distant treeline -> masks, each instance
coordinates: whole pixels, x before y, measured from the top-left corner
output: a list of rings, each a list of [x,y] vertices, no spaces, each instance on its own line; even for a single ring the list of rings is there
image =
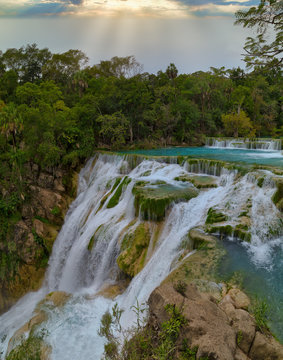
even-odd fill
[[[131,144],[140,145],[196,144],[202,142],[202,136],[232,135],[247,136],[283,136],[282,98],[283,94],[282,77],[278,69],[263,73],[257,72],[247,74],[241,69],[212,68],[209,72],[198,72],[178,75],[178,71],[174,64],[170,64],[165,72],[160,71],[156,74],[142,73],[142,67],[133,56],[122,58],[115,57],[108,61],[101,61],[99,65],[88,66],[88,60],[85,54],[78,50],[70,50],[61,54],[53,54],[47,49],[40,49],[34,44],[18,49],[9,49],[4,53],[0,53],[0,103],[1,153],[8,151],[12,146],[14,152],[21,151],[17,156],[36,162],[42,166],[52,166],[62,161],[66,163],[73,162],[78,158],[88,156],[96,146],[108,146],[116,148]]]

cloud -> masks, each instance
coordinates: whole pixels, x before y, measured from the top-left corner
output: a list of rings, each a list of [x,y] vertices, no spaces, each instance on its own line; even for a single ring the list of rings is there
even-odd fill
[[[129,15],[165,17],[186,17],[195,16],[199,17],[208,16],[232,16],[238,10],[247,8],[258,4],[260,0],[0,0],[0,16],[20,16],[24,17],[29,16],[52,15],[81,15],[86,16],[101,15],[105,16],[122,15],[128,14]]]
[[[68,6],[63,4],[60,2],[54,2],[50,3],[41,3],[30,6],[27,6],[23,8],[23,9],[19,11],[19,16],[23,16],[44,15],[50,15],[59,14],[68,11]]]
[[[27,16],[48,15],[58,15],[68,13],[74,13],[78,7],[83,5],[84,0],[0,0],[0,16],[16,16],[23,17]]]

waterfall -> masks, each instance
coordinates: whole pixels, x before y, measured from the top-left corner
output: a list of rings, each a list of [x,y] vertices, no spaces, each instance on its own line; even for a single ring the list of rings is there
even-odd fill
[[[268,262],[268,258],[260,255],[262,245],[267,249],[271,248],[268,241],[273,239],[268,230],[271,226],[278,228],[281,215],[270,199],[275,190],[273,181],[265,181],[260,189],[250,174],[238,179],[234,170],[230,171],[222,166],[220,162],[213,163],[207,161],[185,162],[181,165],[175,163],[161,162],[154,159],[143,159],[136,161],[129,156],[111,155],[100,155],[88,161],[80,174],[78,193],[66,216],[64,224],[55,242],[43,286],[38,292],[28,294],[11,309],[0,317],[0,352],[6,353],[9,340],[15,331],[30,319],[37,303],[47,294],[53,291],[64,291],[73,295],[65,305],[53,311],[47,308],[48,320],[41,325],[47,332],[45,340],[52,348],[52,360],[100,359],[103,352],[104,340],[97,335],[102,314],[116,303],[124,310],[121,321],[124,328],[133,325],[134,319],[131,307],[137,302],[146,302],[151,292],[167,277],[174,267],[180,255],[180,244],[190,229],[197,226],[204,226],[209,208],[216,207],[228,215],[227,223],[232,225],[236,223],[244,210],[250,211],[252,240],[247,247],[255,262]],[[131,229],[135,229],[143,220],[135,215],[133,188],[138,181],[157,187],[164,182],[176,188],[186,186],[176,178],[195,175],[195,173],[212,175],[218,187],[200,191],[198,196],[190,200],[171,204],[161,225],[157,240],[151,237],[148,252],[143,269],[133,278],[125,291],[113,300],[104,298],[101,294],[106,287],[115,284],[120,274],[116,259],[119,254],[123,236]],[[115,196],[118,187],[120,192],[115,206],[110,206],[110,200]],[[153,229],[156,224],[148,222]],[[250,209],[246,207],[249,198]],[[119,185],[114,188],[118,180]]]
[[[238,139],[212,138],[206,138],[206,147],[217,148],[240,149],[260,150],[275,151],[280,151],[282,148],[282,143],[281,139],[261,139],[261,138],[250,140],[252,139],[236,138]]]

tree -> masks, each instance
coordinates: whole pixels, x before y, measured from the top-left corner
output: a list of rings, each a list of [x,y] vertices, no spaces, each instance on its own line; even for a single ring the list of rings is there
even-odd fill
[[[12,103],[10,103],[5,106],[2,102],[2,106],[0,103],[0,132],[4,135],[5,135],[7,139],[11,136],[14,150],[16,149],[17,143],[17,135],[21,132],[23,125],[21,116],[18,113],[16,106]]]
[[[87,65],[88,59],[86,55],[82,51],[78,50],[71,50],[61,54],[53,54],[51,59],[46,62],[42,70],[43,74],[43,78],[47,80],[52,80],[58,83],[65,84],[70,81],[74,74],[78,72]]]
[[[260,66],[276,67],[280,66],[283,60],[282,54],[283,50],[283,0],[261,0],[258,7],[252,7],[246,11],[237,11],[235,15],[237,20],[235,22],[236,26],[239,24],[249,28],[255,28],[258,34],[255,38],[249,37],[246,39],[246,43],[244,47],[245,52],[245,60],[247,67]]]
[[[114,148],[119,148],[120,146],[125,144],[128,130],[129,128],[129,122],[125,116],[120,112],[118,112],[111,115],[102,115],[97,118],[97,123],[101,124],[100,133],[105,144],[109,145]]]
[[[237,136],[250,137],[254,137],[255,133],[253,126],[249,118],[244,111],[241,110],[239,113],[232,113],[224,115],[222,115],[222,120],[225,130],[225,134],[228,136],[239,137]]]
[[[91,72],[96,76],[112,77],[123,78],[121,77],[129,78],[133,77],[141,73],[143,67],[135,58],[134,56],[120,57],[115,56],[111,58],[111,60],[102,61],[96,65],[91,68]]]
[[[169,63],[171,64],[167,67],[166,72],[167,75],[170,80],[174,80],[177,76],[178,74],[178,70],[175,65],[174,63]]]
[[[12,70],[16,72],[22,82],[34,82],[41,79],[42,75],[42,68],[45,64],[51,57],[51,52],[46,48],[39,50],[36,44],[29,44],[25,47],[21,47],[20,49],[9,48],[2,56],[1,59],[2,64],[9,70]]]

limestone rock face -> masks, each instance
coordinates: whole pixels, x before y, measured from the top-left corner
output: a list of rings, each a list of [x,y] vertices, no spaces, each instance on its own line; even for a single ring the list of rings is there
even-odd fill
[[[250,359],[243,351],[238,348],[236,349],[235,360],[250,360]]]
[[[283,346],[277,342],[274,338],[270,337],[267,336],[259,332],[256,332],[255,338],[253,344],[249,353],[250,358],[253,360],[282,360],[283,358]]]
[[[7,240],[9,250],[13,250],[14,273],[8,274],[0,285],[0,314],[5,311],[17,301],[23,295],[30,290],[36,290],[40,286],[54,241],[63,222],[65,214],[72,199],[76,191],[75,173],[70,172],[59,169],[55,171],[48,169],[44,172],[40,172],[38,165],[26,166],[27,176],[27,185],[28,199],[24,204],[21,210],[21,218],[14,226],[13,231]],[[1,251],[7,251],[3,242]]]
[[[164,284],[153,292],[149,299],[150,314],[157,319],[159,324],[167,320],[168,315],[164,309],[167,304],[174,304],[178,307],[183,309],[183,315],[189,321],[182,332],[182,337],[187,339],[192,348],[198,345],[197,358],[204,357],[217,360],[233,360],[236,352],[236,331],[230,326],[228,317],[215,303],[207,298],[203,295],[197,292],[194,286],[190,285],[186,292],[186,298],[176,292],[170,284]]]
[[[250,301],[246,294],[244,294],[241,290],[237,289],[231,289],[228,293],[232,299],[236,308],[239,309],[248,309],[249,305],[250,305]]]
[[[163,323],[169,320],[169,316],[165,309],[166,305],[171,304],[182,310],[182,315],[187,319],[187,323],[183,327],[178,339],[178,344],[182,344],[185,339],[191,349],[197,347],[196,359],[205,358],[212,360],[283,360],[283,346],[270,335],[263,334],[256,331],[256,323],[252,316],[245,310],[236,306],[246,306],[246,295],[238,289],[234,289],[227,294],[219,304],[209,293],[199,293],[195,286],[191,284],[187,286],[184,296],[177,292],[171,284],[165,282],[161,286],[154,290],[149,299],[149,323],[156,332],[156,328],[161,328]]]

